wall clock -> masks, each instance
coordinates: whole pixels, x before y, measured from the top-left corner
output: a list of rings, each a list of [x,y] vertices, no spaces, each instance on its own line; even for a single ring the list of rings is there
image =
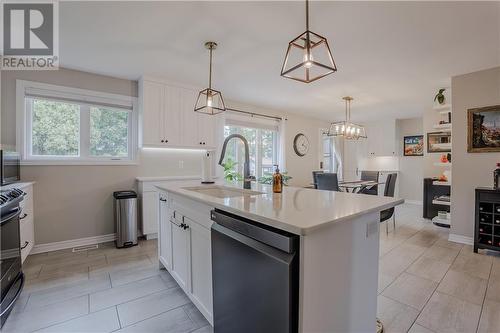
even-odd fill
[[[298,133],[295,137],[293,143],[293,147],[296,154],[301,157],[306,155],[309,149],[310,145],[308,138],[302,133]]]

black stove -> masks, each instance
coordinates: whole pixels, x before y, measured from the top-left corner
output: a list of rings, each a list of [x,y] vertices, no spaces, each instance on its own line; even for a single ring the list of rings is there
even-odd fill
[[[4,324],[16,301],[19,297],[24,284],[24,275],[22,272],[22,268],[20,242],[20,217],[21,209],[20,204],[26,194],[23,191],[15,188],[9,189],[0,189],[0,291],[0,328]]]

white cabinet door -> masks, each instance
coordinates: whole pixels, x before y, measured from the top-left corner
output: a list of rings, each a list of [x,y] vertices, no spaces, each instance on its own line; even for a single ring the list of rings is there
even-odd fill
[[[183,130],[181,135],[184,146],[197,147],[201,146],[198,133],[198,123],[199,113],[194,112],[194,108],[196,100],[197,94],[195,91],[187,89],[182,89],[181,93],[182,107],[182,126]]]
[[[177,87],[171,86],[164,86],[164,92],[165,108],[163,114],[163,126],[164,130],[163,135],[165,142],[169,146],[178,146],[182,145],[181,128],[182,120],[181,118],[183,110],[182,109],[182,89]]]
[[[20,204],[22,210],[20,216],[20,235],[21,257],[23,263],[24,261],[31,251],[34,245],[35,240],[34,231],[34,218],[33,187],[30,185],[22,189],[26,194],[24,198]]]
[[[190,275],[190,228],[185,229],[180,226],[182,222],[177,219],[171,219],[172,241],[172,266],[171,273],[182,289],[189,293],[191,292],[189,279]]]
[[[155,82],[145,81],[141,81],[141,93],[142,91],[141,102],[142,108],[141,112],[142,120],[141,124],[142,128],[142,141],[143,145],[161,145],[161,140],[165,140],[162,137],[164,130],[163,114],[164,104],[164,85]]]
[[[200,144],[204,147],[212,147],[212,148],[216,146],[215,141],[216,121],[216,117],[218,117],[214,115],[200,114],[198,116],[198,139]]]
[[[170,218],[171,216],[171,212],[168,206],[167,194],[161,191],[159,194],[160,205],[159,232],[159,256],[161,261],[169,271],[172,267],[171,263],[172,261],[172,239]]]
[[[212,316],[212,280],[211,257],[211,237],[210,230],[187,218],[185,218],[191,229],[191,243],[191,292],[193,296],[205,312]]]
[[[367,157],[388,156],[397,156],[397,152],[396,133],[396,124],[394,119],[390,120],[379,121],[367,124],[366,123],[367,139]]]
[[[158,192],[154,191],[150,191],[142,193],[142,232],[147,238],[153,238],[157,235],[158,231],[159,211],[159,196]]]

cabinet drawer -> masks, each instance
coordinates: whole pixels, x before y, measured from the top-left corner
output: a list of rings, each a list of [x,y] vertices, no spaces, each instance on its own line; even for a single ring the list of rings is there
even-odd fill
[[[23,262],[29,254],[34,245],[34,221],[32,217],[28,217],[20,221],[20,234],[21,256]]]

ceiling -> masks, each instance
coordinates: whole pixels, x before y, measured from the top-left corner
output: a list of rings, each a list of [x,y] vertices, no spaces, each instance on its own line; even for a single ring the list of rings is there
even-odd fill
[[[296,1],[261,2],[60,2],[60,64],[64,67],[136,80],[145,73],[188,84],[205,86],[208,74],[208,54],[203,45],[205,41],[214,40],[220,45],[214,54],[214,88],[221,90],[225,98],[274,109],[330,120],[344,117],[342,96],[349,95],[355,97],[352,106],[353,120],[365,121],[383,117],[408,118],[421,115],[425,109],[430,107],[437,88],[450,85],[452,76],[500,65],[500,2],[343,2],[313,1],[310,8],[311,30],[327,37],[339,71],[309,85],[279,77],[287,43],[305,30],[304,3]]]

